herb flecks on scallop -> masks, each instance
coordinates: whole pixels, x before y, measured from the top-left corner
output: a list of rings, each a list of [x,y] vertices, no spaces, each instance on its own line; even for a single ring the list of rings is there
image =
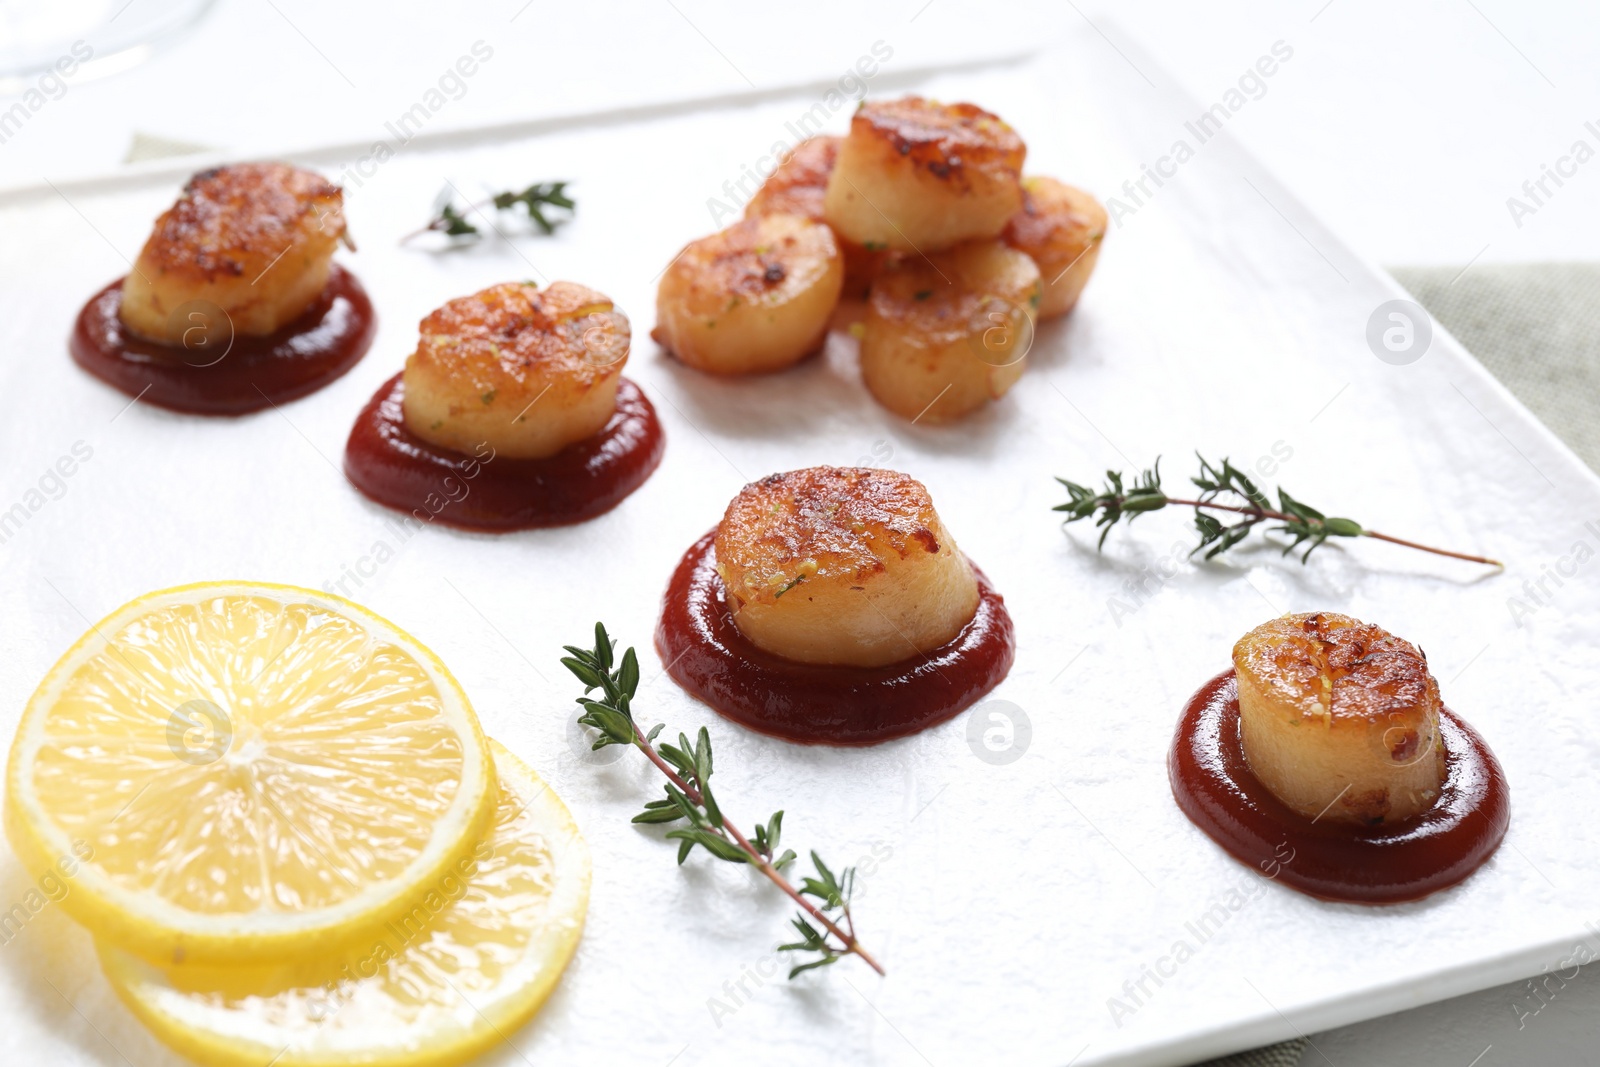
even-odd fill
[[[1022,377],[1031,343],[1040,288],[1040,271],[1029,257],[997,240],[974,241],[929,257],[905,256],[885,270],[873,286],[861,339],[860,358],[863,381],[877,401],[900,416],[925,424],[957,419],[1004,395]]]
[[[1286,615],[1257,627],[1235,644],[1233,659],[1238,682],[1241,745],[1253,773],[1276,796],[1295,812],[1313,820],[1373,825],[1403,821],[1424,812],[1438,797],[1446,771],[1439,724],[1440,693],[1421,650],[1381,628],[1338,613]]]
[[[317,300],[328,283],[333,253],[346,232],[341,189],[313,172],[278,163],[242,163],[200,172],[190,180],[179,199],[158,220],[124,284],[120,312],[121,323],[135,336],[164,344],[181,345],[195,322],[174,313],[196,301],[225,313],[236,335],[264,337],[293,322]]]
[[[658,286],[656,327],[652,336],[683,363],[714,374],[735,375],[776,371],[793,365],[821,347],[842,289],[843,264],[835,237],[826,225],[795,214],[752,215],[717,233],[692,241],[667,268]]]
[[[604,294],[577,283],[557,281],[544,291],[529,283],[504,283],[446,303],[421,321],[418,346],[405,365],[404,413],[407,428],[427,442],[464,453],[486,443],[498,453],[513,458],[544,458],[603,429],[615,410],[617,386],[632,342],[629,321]]]
[[[820,134],[803,141],[792,150],[766,179],[744,209],[746,218],[781,214],[794,215],[819,223],[825,222],[825,192],[844,138]],[[852,300],[865,298],[887,255],[883,248],[870,249],[835,232],[844,265],[843,297]]]
[[[1014,130],[996,116],[968,103],[943,104],[914,95],[895,100],[868,102],[856,111],[830,177],[825,200],[826,220],[844,237],[866,247],[925,254],[943,250],[965,240],[997,236],[1022,205],[1021,171],[1027,148]]]
[[[1002,237],[1008,245],[1031,256],[1039,268],[1042,278],[1038,317],[1043,320],[1058,317],[1072,310],[1093,272],[1109,220],[1104,206],[1091,194],[1048,177],[1031,176],[1023,179],[1024,198],[1022,207],[1009,221]]]
[[[746,486],[728,507],[715,539],[717,565],[737,627],[756,647],[799,662],[876,667],[899,662],[945,644],[967,624],[977,608],[979,593],[973,571],[939,518],[925,487],[907,475],[887,470],[819,467],[773,475]]]

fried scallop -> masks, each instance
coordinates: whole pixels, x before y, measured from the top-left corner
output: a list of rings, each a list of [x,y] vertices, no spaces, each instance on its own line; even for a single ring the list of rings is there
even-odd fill
[[[818,135],[803,141],[785,156],[746,205],[745,217],[756,217],[774,214],[796,215],[815,221],[823,221],[825,192],[829,177],[834,168],[842,138],[834,135]]]
[[[872,667],[900,662],[946,644],[973,618],[980,598],[973,570],[938,517],[926,488],[908,475],[882,469],[819,467],[772,475],[746,486],[730,504],[715,537],[716,564],[736,626],[754,645],[775,655],[806,663]]]
[[[1284,616],[1257,627],[1236,644],[1232,654],[1238,683],[1241,746],[1253,774],[1286,806],[1309,819],[1371,825],[1399,822],[1425,811],[1438,797],[1446,773],[1439,721],[1441,698],[1421,650],[1377,626],[1344,615],[1327,612]]]
[[[817,222],[825,222],[824,202],[827,184],[834,167],[843,137],[820,134],[801,142],[768,177],[745,208],[745,217],[758,217],[775,214],[796,215]],[[864,299],[886,256],[883,250],[872,250],[836,235],[845,271],[842,294],[845,299]]]
[[[748,217],[721,231],[690,243],[666,270],[658,287],[657,324],[652,336],[685,364],[714,374],[737,375],[777,371],[791,366],[821,348],[844,281],[842,259],[832,231],[827,226],[797,215],[774,214]]]
[[[875,398],[893,412],[916,421],[939,422],[956,419],[1005,394],[1023,373],[1033,334],[1035,308],[1039,298],[1040,272],[1030,257],[997,240],[971,242],[935,256],[899,256],[873,287],[860,341],[860,362],[864,383]]]
[[[406,428],[431,444],[468,454],[486,442],[498,454],[516,458],[544,458],[602,430],[615,410],[618,381],[630,351],[630,321],[604,294],[579,284],[559,280],[543,290],[531,283],[504,283],[446,303],[421,321],[418,346],[405,365],[403,408]]]
[[[129,332],[146,340],[178,346],[199,315],[206,320],[218,310],[226,316],[236,335],[265,336],[294,321],[318,299],[328,282],[333,252],[346,231],[341,189],[314,172],[279,163],[243,163],[194,174],[175,204],[160,216],[123,286],[120,319]]]
[[[971,239],[997,236],[1022,205],[1021,172],[1026,151],[1023,141],[1009,125],[985,110],[968,103],[944,104],[915,95],[896,100],[865,103],[856,112],[829,179],[825,200],[825,218],[842,237],[871,249],[932,253]]]
[[[1009,220],[1002,237],[1007,244],[1029,255],[1039,267],[1042,278],[1038,318],[1049,319],[1066,314],[1073,308],[1094,270],[1109,218],[1103,205],[1089,193],[1047,177],[1032,176],[1023,179],[1023,207]]]

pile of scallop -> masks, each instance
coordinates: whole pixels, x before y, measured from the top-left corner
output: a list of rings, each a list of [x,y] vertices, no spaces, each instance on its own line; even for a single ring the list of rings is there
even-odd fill
[[[845,137],[818,136],[801,143],[762,186],[737,224],[686,245],[659,282],[655,339],[686,365],[721,376],[781,371],[819,351],[832,327],[844,323],[859,340],[862,379],[878,403],[909,420],[934,422],[954,420],[1005,394],[1023,373],[1036,322],[1069,313],[1094,269],[1108,216],[1094,196],[1048,177],[1022,175],[1027,146],[1009,124],[977,106],[912,97],[861,104]]]

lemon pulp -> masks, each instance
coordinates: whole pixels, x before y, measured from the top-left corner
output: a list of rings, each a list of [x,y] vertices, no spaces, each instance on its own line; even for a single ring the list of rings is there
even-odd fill
[[[493,742],[499,789],[491,828],[454,869],[410,899],[409,909],[374,936],[353,941],[335,954],[272,966],[158,967],[110,944],[98,946],[106,974],[125,1002],[163,1041],[200,1062],[255,1067],[394,1067],[459,1063],[502,1042],[543,1004],[576,948],[586,914],[590,875],[588,849],[563,803],[536,775],[501,746]]]
[[[99,935],[159,960],[281,958],[335,942],[362,926],[380,923],[416,889],[453,865],[481,833],[493,807],[493,772],[482,733],[465,695],[440,662],[414,639],[356,604],[294,587],[231,583],[169,589],[132,602],[96,626],[56,665],[29,703],[13,747],[7,781],[7,827],[20,856],[32,868],[72,869],[64,906]]]

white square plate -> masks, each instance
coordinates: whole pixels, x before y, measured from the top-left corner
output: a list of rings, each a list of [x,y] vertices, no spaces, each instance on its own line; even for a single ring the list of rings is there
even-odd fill
[[[81,302],[120,273],[180,184],[171,168],[0,200],[0,453],[7,457],[0,513],[22,503],[27,518],[0,543],[0,736],[9,732],[36,680],[93,618],[150,589],[202,579],[255,578],[342,589],[426,640],[460,676],[490,732],[523,756],[566,798],[594,848],[596,880],[588,928],[574,964],[544,1012],[489,1061],[727,1064],[749,1062],[1173,1064],[1372,1016],[1537,972],[1586,938],[1597,859],[1582,846],[1600,799],[1593,711],[1600,615],[1591,555],[1600,544],[1600,483],[1441,330],[1420,362],[1396,367],[1376,359],[1364,340],[1370,313],[1402,292],[1315,221],[1223,133],[1201,144],[1186,126],[1206,108],[1173,90],[1132,46],[1086,31],[1030,59],[873,84],[977,101],[1009,118],[1030,142],[1030,167],[1129,203],[1071,320],[1040,329],[1027,375],[1004,401],[954,427],[911,426],[876,407],[858,382],[852,341],[834,337],[824,356],[784,376],[720,383],[674,365],[647,340],[657,274],[686,240],[715,228],[708,203],[823,99],[815,89],[653,114],[420,139],[346,188],[359,253],[343,257],[372,293],[382,322],[374,349],[349,375],[313,397],[242,419],[195,419],[133,404],[72,365],[64,341]],[[891,465],[923,479],[962,546],[1005,594],[1020,641],[1015,669],[994,695],[1024,710],[1032,737],[1020,760],[997,766],[974,756],[967,715],[913,738],[860,751],[796,747],[742,731],[676,690],[650,647],[658,600],[676,560],[748,479],[814,463]],[[1428,648],[1448,701],[1486,736],[1509,775],[1514,814],[1505,847],[1465,885],[1412,905],[1371,908],[1321,903],[1265,881],[1227,857],[1177,811],[1164,762],[1178,710],[1248,628],[1284,610],[1337,609],[1376,621]],[[612,514],[580,527],[494,537],[429,528],[406,539],[337,469],[351,419],[414,344],[414,322],[446,298],[523,277],[580,280],[609,292],[634,318],[636,344],[628,371],[655,401],[669,436],[664,466]],[[771,953],[790,910],[769,886],[698,857],[679,870],[670,847],[626,821],[659,786],[639,761],[584,763],[559,645],[584,641],[597,617],[642,654],[641,715],[715,734],[723,806],[747,822],[784,807],[787,843],[861,868],[858,924],[890,973],[881,981],[854,961],[786,985]],[[1147,515],[1096,553],[1088,527],[1058,528],[1056,473],[1083,480],[1164,457],[1169,484],[1182,484],[1194,448],[1252,465],[1268,456],[1295,495],[1384,531],[1505,558],[1506,574],[1371,542],[1327,546],[1305,567],[1262,546],[1204,566],[1181,561],[1192,536],[1185,513]],[[49,906],[0,943],[0,1044],[6,1063],[176,1063],[127,1013],[96,972],[87,936]],[[465,192],[570,178],[580,211],[553,239],[517,236],[444,253],[396,246],[448,179]],[[1121,190],[1183,138],[1195,153],[1137,205]],[[0,908],[24,899],[26,878],[10,856],[0,859]],[[93,456],[59,484],[45,472],[79,441]],[[365,147],[305,157],[332,176],[354,163]],[[1190,928],[1220,903],[1229,916],[1201,942]],[[839,133],[849,112],[822,104]]]

